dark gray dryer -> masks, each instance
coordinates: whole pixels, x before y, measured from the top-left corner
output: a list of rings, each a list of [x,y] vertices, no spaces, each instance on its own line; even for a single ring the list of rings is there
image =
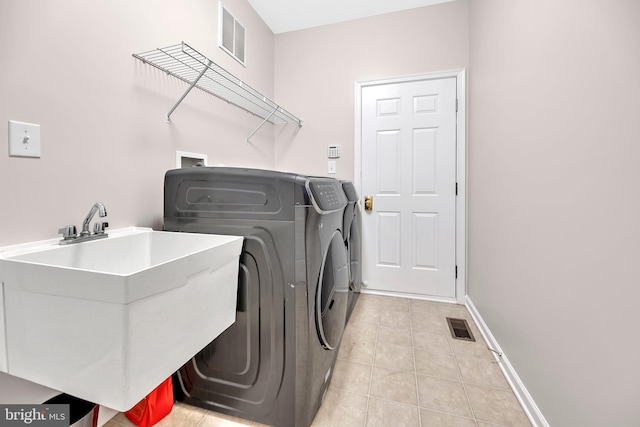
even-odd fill
[[[343,236],[347,250],[347,254],[349,261],[349,286],[347,316],[348,320],[355,306],[361,290],[362,280],[361,260],[362,256],[362,220],[359,205],[359,198],[357,192],[353,183],[349,181],[341,181],[342,186],[347,200],[347,205],[344,210],[343,229]]]
[[[164,229],[169,231],[227,234],[245,236],[240,262],[236,322],[179,370],[174,377],[176,397],[186,403],[275,426],[309,426],[314,417],[327,390],[345,323],[348,300],[348,261],[342,236],[343,216],[346,199],[338,181],[278,172],[251,169],[194,167],[166,172],[165,182]]]

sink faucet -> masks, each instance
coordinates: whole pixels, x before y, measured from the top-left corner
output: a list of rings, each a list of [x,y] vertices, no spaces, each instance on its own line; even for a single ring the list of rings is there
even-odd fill
[[[97,211],[100,217],[107,217],[107,212],[105,207],[100,201],[94,204],[84,220],[82,230],[80,234],[81,237],[91,235],[89,228],[90,222]]]
[[[74,243],[79,243],[85,241],[109,237],[105,231],[108,226],[108,222],[98,222],[94,224],[94,230],[92,234],[89,230],[90,222],[96,213],[98,213],[99,217],[107,217],[107,212],[104,204],[97,202],[92,207],[83,222],[81,234],[77,235],[76,226],[74,225],[70,225],[63,227],[58,230],[58,233],[63,235],[63,239],[58,244],[64,245]]]

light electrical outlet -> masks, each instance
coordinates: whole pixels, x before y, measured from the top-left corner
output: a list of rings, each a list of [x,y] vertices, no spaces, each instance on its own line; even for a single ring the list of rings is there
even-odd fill
[[[337,170],[336,165],[336,161],[332,160],[328,161],[328,174],[336,174]]]
[[[40,125],[10,120],[8,128],[9,130],[9,157],[24,157],[41,158],[41,142]]]

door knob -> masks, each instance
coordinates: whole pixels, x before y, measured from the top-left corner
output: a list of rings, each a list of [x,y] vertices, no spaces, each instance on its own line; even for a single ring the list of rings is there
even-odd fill
[[[373,206],[373,196],[369,195],[366,195],[364,199],[364,206],[365,210],[369,211],[372,210]]]

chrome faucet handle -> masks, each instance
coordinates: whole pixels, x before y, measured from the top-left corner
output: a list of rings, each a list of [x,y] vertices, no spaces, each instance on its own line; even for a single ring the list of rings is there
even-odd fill
[[[74,225],[68,225],[64,227],[63,227],[58,230],[58,234],[62,234],[65,240],[72,239],[77,237],[77,233],[76,226]]]
[[[108,226],[109,226],[108,222],[98,222],[94,223],[94,234],[105,234],[105,231]]]

